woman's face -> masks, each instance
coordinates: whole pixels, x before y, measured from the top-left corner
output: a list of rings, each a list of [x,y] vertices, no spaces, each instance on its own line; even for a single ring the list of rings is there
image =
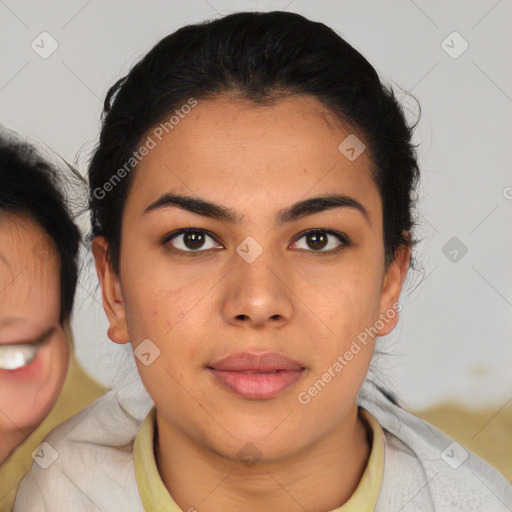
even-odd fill
[[[3,349],[12,344],[32,344],[41,345],[33,361],[16,369],[0,369],[0,439],[21,437],[20,442],[40,424],[56,402],[66,376],[69,357],[68,341],[59,322],[60,308],[60,292],[59,259],[52,240],[38,224],[26,216],[0,214],[0,345]],[[10,362],[17,360],[13,351],[9,358]]]
[[[395,305],[408,264],[408,249],[385,274],[382,208],[379,192],[371,177],[369,154],[350,150],[352,137],[339,147],[352,132],[341,124],[329,123],[318,112],[322,105],[312,97],[288,98],[268,107],[249,107],[226,97],[200,102],[159,140],[149,132],[156,144],[138,165],[123,213],[119,282],[104,260],[105,241],[96,239],[94,249],[110,323],[109,336],[118,343],[132,342],[143,383],[157,406],[159,420],[206,447],[233,460],[243,458],[245,450],[256,450],[262,460],[275,460],[300,452],[340,425],[356,409],[356,397],[372,358],[374,340],[366,334],[367,342],[352,343],[386,314],[388,321],[378,329],[380,336],[391,332],[398,318]],[[235,218],[206,216],[219,210],[204,206],[196,213],[177,207],[165,199],[169,193],[217,204]],[[298,202],[335,195],[347,197],[348,206],[321,209],[322,203],[278,215]],[[296,362],[288,366],[272,355],[258,366],[250,356],[274,353]],[[169,239],[169,233],[191,228],[205,230],[208,234],[177,234]],[[236,353],[239,357],[223,366],[219,361]],[[315,229],[320,231],[316,236],[303,233]]]

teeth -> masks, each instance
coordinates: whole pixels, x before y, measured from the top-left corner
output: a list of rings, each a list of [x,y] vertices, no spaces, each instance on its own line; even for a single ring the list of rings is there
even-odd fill
[[[15,370],[31,363],[35,358],[40,348],[40,345],[22,344],[13,344],[9,345],[0,345],[0,369],[9,370]]]

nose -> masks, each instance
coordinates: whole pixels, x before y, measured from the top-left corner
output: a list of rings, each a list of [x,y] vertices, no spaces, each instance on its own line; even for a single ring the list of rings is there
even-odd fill
[[[280,267],[270,252],[264,250],[257,259],[249,264],[236,254],[234,266],[228,276],[222,308],[222,313],[227,323],[240,327],[244,326],[259,329],[266,327],[281,327],[288,323],[292,317],[294,309],[291,277]]]

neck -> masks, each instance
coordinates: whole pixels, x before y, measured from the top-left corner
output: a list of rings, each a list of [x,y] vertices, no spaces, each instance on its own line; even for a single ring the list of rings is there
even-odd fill
[[[284,460],[254,464],[249,466],[222,456],[196,443],[183,432],[164,422],[157,413],[158,436],[155,434],[155,455],[162,481],[177,504],[184,511],[222,512],[239,509],[249,512],[264,510],[270,512],[286,510],[292,512],[333,510],[344,504],[355,491],[366,466],[370,452],[370,444],[367,430],[355,407],[344,421],[315,444]]]

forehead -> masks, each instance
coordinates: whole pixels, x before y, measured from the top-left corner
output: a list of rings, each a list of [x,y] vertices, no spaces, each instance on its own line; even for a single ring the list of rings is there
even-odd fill
[[[333,192],[355,195],[368,202],[368,209],[379,208],[378,192],[372,177],[372,162],[367,150],[363,151],[356,159],[350,160],[340,150],[340,145],[349,137],[357,137],[362,143],[362,134],[356,134],[350,126],[337,119],[315,98],[307,96],[294,96],[279,100],[272,105],[258,106],[233,98],[221,97],[210,100],[197,100],[197,105],[171,126],[158,125],[147,132],[142,142],[152,147],[137,166],[127,203],[140,209],[146,206],[163,192],[171,189],[217,199],[223,203],[241,211],[243,205],[258,208],[258,202],[287,205],[305,196]]]
[[[53,315],[55,307],[59,314],[60,286],[59,261],[56,249],[49,235],[33,220],[29,217],[2,213],[0,217],[0,316],[4,317],[11,313],[17,317],[27,315],[35,318],[49,313]]]

